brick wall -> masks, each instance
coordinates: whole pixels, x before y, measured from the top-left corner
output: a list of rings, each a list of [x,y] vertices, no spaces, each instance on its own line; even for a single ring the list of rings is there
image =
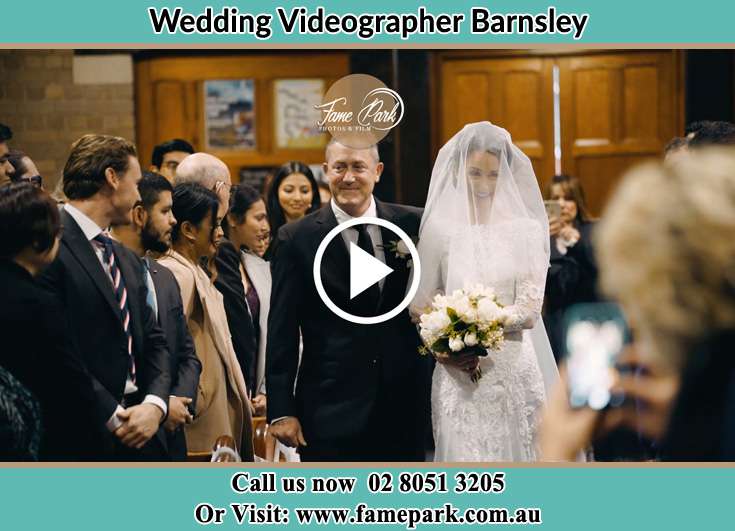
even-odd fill
[[[53,189],[62,171],[71,143],[84,134],[94,132],[121,136],[134,141],[134,107],[132,82],[121,83],[75,84],[73,78],[74,53],[70,50],[0,50],[0,122],[9,126],[14,134],[10,146],[23,150],[34,160],[44,178],[47,189]]]

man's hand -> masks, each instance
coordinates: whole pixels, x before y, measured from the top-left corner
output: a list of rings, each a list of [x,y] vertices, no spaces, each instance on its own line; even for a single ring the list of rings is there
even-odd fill
[[[254,416],[264,416],[266,413],[267,402],[266,395],[262,394],[258,394],[255,398],[252,399],[252,405],[254,409]]]
[[[118,418],[124,422],[114,433],[120,440],[125,445],[132,448],[139,449],[143,447],[148,440],[155,435],[163,415],[163,411],[158,407],[149,403],[145,403],[128,408],[123,411],[118,413]]]
[[[465,354],[451,355],[447,353],[435,352],[434,356],[438,363],[455,367],[471,374],[476,369],[479,364],[479,357],[474,354]]]
[[[299,420],[295,417],[287,417],[271,425],[268,430],[268,433],[277,439],[283,444],[290,447],[308,446],[304,438]]]
[[[170,432],[174,432],[185,424],[189,424],[193,421],[193,417],[189,411],[187,406],[192,403],[192,399],[190,398],[174,396],[170,396],[168,404],[168,416],[164,424],[165,429]]]

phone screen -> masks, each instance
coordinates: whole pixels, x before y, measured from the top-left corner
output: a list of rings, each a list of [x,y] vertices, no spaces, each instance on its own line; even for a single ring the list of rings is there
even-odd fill
[[[552,200],[545,200],[544,203],[548,218],[556,218],[560,217],[561,213],[561,207],[558,201]]]
[[[625,320],[618,306],[611,303],[581,304],[569,309],[565,317],[565,341],[570,405],[574,408],[589,407],[596,410],[600,410],[616,403],[620,397],[613,396],[614,368],[616,359],[629,339],[629,331]]]

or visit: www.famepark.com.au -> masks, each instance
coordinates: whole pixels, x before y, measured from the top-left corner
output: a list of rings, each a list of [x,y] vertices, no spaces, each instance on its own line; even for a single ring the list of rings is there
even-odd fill
[[[423,508],[403,507],[399,508],[387,507],[370,507],[363,502],[351,508],[295,508],[291,510],[270,503],[265,507],[259,507],[254,503],[231,504],[232,512],[239,524],[277,523],[260,521],[265,512],[279,514],[278,523],[287,524],[294,516],[296,522],[301,525],[326,525],[330,524],[347,525],[383,525],[387,524],[402,525],[407,529],[415,529],[417,525],[430,524],[456,525],[469,524],[480,524],[491,525],[498,524],[537,525],[542,523],[541,509],[528,507],[514,509],[474,507],[463,509],[456,507],[451,503],[446,503],[439,507]]]

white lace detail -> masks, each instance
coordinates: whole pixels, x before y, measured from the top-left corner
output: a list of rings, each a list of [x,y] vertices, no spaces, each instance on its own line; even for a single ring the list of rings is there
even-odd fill
[[[476,383],[471,382],[468,373],[438,363],[433,374],[432,397],[432,418],[437,461],[533,461],[537,459],[536,438],[540,411],[545,401],[544,383],[528,329],[532,328],[538,319],[543,301],[543,284],[529,278],[517,279],[513,271],[489,270],[486,265],[480,278],[484,284],[494,289],[501,303],[506,305],[506,341],[501,352],[491,352],[479,361],[484,376]],[[473,256],[477,264],[496,264],[503,261],[489,260],[491,254],[507,253],[511,256],[519,256],[518,251],[529,243],[529,225],[514,223],[499,238],[496,234],[483,234],[483,244],[463,256]],[[484,231],[484,227],[477,227],[472,230]],[[448,286],[447,291],[460,286]],[[459,252],[455,247],[449,252]]]

